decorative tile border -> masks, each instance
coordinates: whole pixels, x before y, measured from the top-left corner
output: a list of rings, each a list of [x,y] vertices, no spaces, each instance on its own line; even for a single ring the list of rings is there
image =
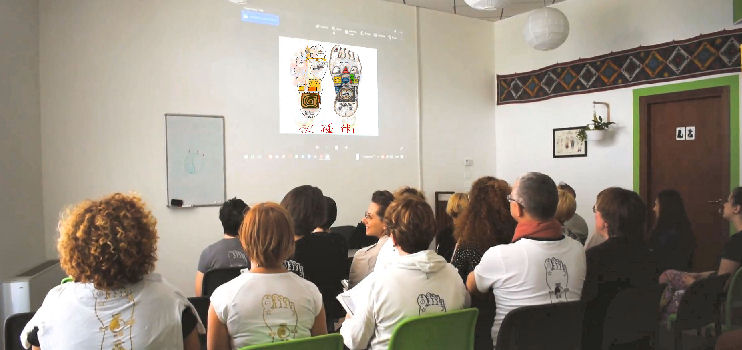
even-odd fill
[[[740,45],[742,41],[742,29],[735,29],[707,34],[684,40],[631,49],[554,65],[528,72],[504,75],[497,75],[498,93],[497,104],[528,103],[563,96],[601,91],[708,75],[740,71]]]

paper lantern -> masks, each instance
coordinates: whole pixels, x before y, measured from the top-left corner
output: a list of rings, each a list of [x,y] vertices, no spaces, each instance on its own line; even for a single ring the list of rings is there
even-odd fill
[[[569,33],[569,23],[566,16],[562,12],[557,9],[549,7],[544,7],[532,11],[529,15],[523,31],[525,41],[532,47],[538,50],[551,50],[561,45],[566,39]]]
[[[465,0],[466,3],[471,7],[478,10],[494,10],[503,8],[508,5],[513,0]]]

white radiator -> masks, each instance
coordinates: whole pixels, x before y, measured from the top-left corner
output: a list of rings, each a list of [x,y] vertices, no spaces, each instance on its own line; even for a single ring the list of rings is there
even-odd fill
[[[39,308],[45,296],[49,290],[55,286],[60,284],[61,280],[65,275],[61,268],[58,260],[48,260],[18,275],[2,282],[2,302],[0,312],[2,315],[3,325],[6,318],[16,313],[35,311]],[[4,339],[4,326],[0,328],[0,339]]]

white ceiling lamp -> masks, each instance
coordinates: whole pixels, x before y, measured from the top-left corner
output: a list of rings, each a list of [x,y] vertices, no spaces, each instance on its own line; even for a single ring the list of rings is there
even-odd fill
[[[469,6],[477,10],[492,10],[501,9],[509,5],[512,0],[464,0]]]
[[[567,39],[569,32],[569,23],[567,18],[562,12],[557,9],[549,7],[545,7],[531,11],[523,29],[524,40],[533,48],[544,51],[553,49],[561,45]]]

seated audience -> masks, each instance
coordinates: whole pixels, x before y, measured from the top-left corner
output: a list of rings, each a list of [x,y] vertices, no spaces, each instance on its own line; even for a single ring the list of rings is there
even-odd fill
[[[65,211],[59,223],[60,237],[57,244],[62,269],[75,280],[52,288],[48,293],[42,305],[22,331],[21,341],[27,349],[31,344],[36,349],[92,349],[96,348],[115,349],[177,349],[196,350],[200,348],[198,333],[204,331],[195,311],[185,296],[153,271],[156,260],[157,236],[156,221],[139,196],[116,193],[95,201],[86,200]]]
[[[348,251],[348,245],[346,239],[341,235],[339,233],[331,232],[330,228],[337,218],[337,209],[336,202],[331,197],[325,196],[326,206],[326,220],[312,232],[315,234],[325,236],[331,240],[333,248],[336,249],[347,257]],[[347,278],[348,273],[346,270],[344,273],[343,279]]]
[[[219,216],[223,229],[223,235],[222,239],[210,245],[203,250],[200,256],[198,264],[198,268],[195,279],[195,296],[202,296],[202,287],[203,277],[206,272],[216,269],[237,267],[246,268],[250,268],[249,261],[244,252],[239,239],[235,239],[245,213],[250,208],[243,200],[236,198],[232,198],[223,203],[219,212]]]
[[[491,331],[492,341],[496,342],[500,327],[505,316],[517,307],[580,300],[585,274],[585,252],[579,242],[564,236],[561,232],[561,225],[554,218],[558,200],[556,185],[548,175],[532,172],[521,176],[515,183],[509,196],[511,216],[518,222],[511,244],[503,244],[492,247],[485,253],[480,262],[468,276],[466,284],[468,290],[473,293],[485,293],[492,289],[497,304],[495,320]]]
[[[391,265],[399,256],[398,250],[393,244],[392,240],[386,240],[381,246],[377,255],[376,263],[374,269],[376,271],[381,270]],[[423,192],[410,186],[404,186],[394,192],[394,198],[397,199],[406,196],[412,196],[425,201],[425,196]],[[435,248],[435,244],[433,240],[431,240],[429,249],[434,250]]]
[[[288,192],[281,201],[281,205],[287,210],[293,219],[295,239],[295,249],[293,259],[302,265],[306,279],[315,284],[322,294],[323,300],[329,321],[342,317],[345,313],[342,307],[335,297],[343,291],[341,282],[345,277],[347,269],[347,251],[343,252],[333,245],[331,239],[324,235],[311,233],[315,228],[323,224],[326,219],[326,202],[325,197],[319,188],[308,185],[304,185],[295,188]]]
[[[468,306],[468,295],[454,268],[428,247],[435,233],[435,226],[432,209],[426,202],[414,196],[404,196],[395,200],[386,211],[384,222],[391,235],[391,239],[398,248],[400,256],[382,273],[375,272],[370,283],[370,296],[368,302],[362,306],[352,315],[347,315],[340,332],[348,349],[386,349],[395,326],[406,317],[459,309]]]
[[[575,212],[575,213],[572,217],[567,219],[563,224],[564,227],[568,228],[571,232],[580,237],[580,241],[588,248],[587,244],[589,233],[588,226],[585,220],[580,215]],[[574,189],[568,184],[561,181],[557,187],[562,190],[566,191],[571,194],[574,199],[576,204],[576,193]],[[590,246],[591,247],[598,244],[602,242],[598,240],[593,242]]]
[[[586,237],[579,236],[568,227],[563,224],[575,214],[576,204],[573,196],[567,190],[558,189],[558,197],[559,199],[555,215],[555,219],[562,225],[562,233],[566,236],[574,239],[583,244]]]
[[[619,291],[628,288],[642,288],[657,284],[658,269],[656,260],[644,243],[644,231],[646,219],[646,207],[640,197],[633,191],[615,187],[604,189],[598,194],[595,206],[595,232],[606,238],[606,242],[586,251],[587,271],[581,297],[585,304],[584,324],[590,326],[583,328],[582,349],[600,349],[602,342],[603,324],[609,304]]]
[[[692,259],[695,246],[695,238],[680,195],[676,190],[664,190],[659,192],[653,206],[653,210],[655,217],[655,223],[652,229],[649,241],[650,247],[655,253],[661,271],[672,269],[688,271],[691,267]]]
[[[668,285],[663,295],[661,305],[663,309],[663,321],[666,321],[667,317],[676,312],[680,301],[685,291],[691,284],[700,279],[705,278],[715,272],[719,275],[728,274],[733,274],[739,268],[742,261],[742,187],[735,187],[723,204],[721,211],[722,217],[731,223],[737,231],[724,246],[721,254],[720,263],[717,271],[710,271],[697,273],[674,270],[668,270],[662,273],[659,278],[659,283],[664,283]]]
[[[474,182],[470,191],[470,201],[469,206],[456,220],[454,233],[457,243],[451,262],[457,269],[463,282],[479,263],[484,253],[491,247],[510,242],[513,236],[516,223],[510,214],[507,197],[511,190],[506,181],[487,176],[479,179]],[[495,301],[491,293],[484,295],[475,295],[472,299],[472,306],[476,307],[479,311],[477,319],[475,335],[475,349],[491,348],[493,341],[490,337],[490,333],[495,317]]]
[[[371,202],[368,207],[365,216],[362,220],[365,230],[366,235],[379,238],[377,242],[367,247],[359,249],[355,254],[351,264],[349,276],[349,289],[356,285],[375,269],[377,256],[381,247],[385,244],[389,237],[384,224],[383,219],[387,208],[394,198],[390,191],[379,190],[372,194]]]
[[[438,231],[435,238],[436,244],[436,252],[450,263],[456,243],[456,241],[453,235],[454,227],[454,223],[457,217],[468,207],[469,201],[468,193],[453,193],[447,202],[446,213],[452,220],[451,225],[448,226]]]
[[[261,203],[252,208],[245,216],[244,222],[239,231],[239,238],[250,258],[252,269],[242,271],[241,275],[217,288],[211,296],[211,305],[208,312],[208,326],[207,341],[208,349],[237,349],[248,345],[278,342],[323,334],[327,333],[321,293],[314,284],[297,276],[286,269],[282,262],[294,252],[294,229],[288,212],[276,203]]]

